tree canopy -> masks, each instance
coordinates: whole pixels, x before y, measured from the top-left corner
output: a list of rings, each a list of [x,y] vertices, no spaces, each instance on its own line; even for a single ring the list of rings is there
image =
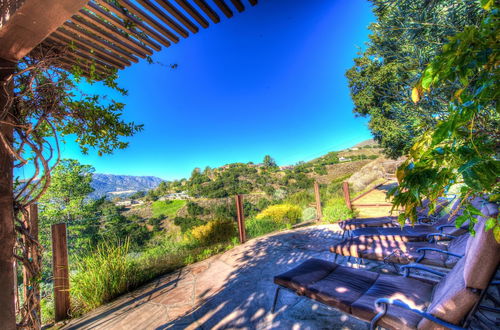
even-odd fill
[[[412,87],[418,82],[425,67],[439,52],[450,36],[462,31],[465,26],[477,26],[485,14],[476,0],[453,1],[401,0],[371,0],[376,22],[370,25],[371,34],[365,50],[361,51],[355,59],[353,67],[346,72],[356,115],[369,117],[369,127],[374,137],[385,150],[386,155],[394,158],[406,154],[417,138],[427,129],[436,125],[439,118],[447,115],[449,96],[455,86],[446,84],[440,85],[428,91],[428,97],[415,104],[411,100]]]
[[[496,203],[499,199],[500,186],[497,179],[500,168],[498,156],[500,118],[498,104],[500,94],[498,83],[500,78],[498,65],[500,61],[498,36],[500,32],[499,24],[500,14],[497,5],[492,1],[482,0],[482,5],[487,15],[479,25],[467,26],[460,32],[451,37],[448,43],[443,46],[441,51],[427,66],[412,92],[414,102],[418,104],[428,98],[434,97],[432,90],[444,86],[452,90],[448,97],[447,111],[446,116],[437,118],[436,127],[424,131],[410,150],[408,159],[398,170],[397,174],[400,184],[393,192],[395,206],[405,206],[408,210],[401,215],[401,219],[408,217],[414,220],[416,216],[416,207],[421,205],[421,200],[424,196],[435,202],[451,185],[460,185],[459,196],[465,209],[465,213],[456,220],[459,225],[471,219],[471,230],[476,218],[472,216],[482,214],[469,203],[473,198],[480,197]],[[494,230],[496,237],[500,242],[500,225],[497,219],[490,218],[485,228]]]

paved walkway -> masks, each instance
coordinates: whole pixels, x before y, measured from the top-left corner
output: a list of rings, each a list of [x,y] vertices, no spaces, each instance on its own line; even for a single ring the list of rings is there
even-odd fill
[[[147,285],[108,304],[97,309],[81,318],[72,321],[63,328],[68,329],[266,329],[367,329],[367,324],[335,310],[287,292],[282,292],[275,315],[270,313],[272,302],[276,287],[273,283],[273,276],[283,272],[311,257],[333,260],[334,255],[328,251],[328,247],[339,240],[333,231],[338,227],[334,225],[320,225],[282,232],[255,239],[226,252],[159,278]]]

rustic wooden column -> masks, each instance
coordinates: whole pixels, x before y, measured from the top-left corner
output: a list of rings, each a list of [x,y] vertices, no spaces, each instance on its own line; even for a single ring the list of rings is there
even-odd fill
[[[31,305],[35,306],[33,312],[32,319],[35,320],[34,325],[36,327],[41,327],[40,291],[40,287],[38,279],[33,277],[30,271],[26,267],[23,270],[24,298],[25,302],[31,299]],[[28,208],[28,214],[26,219],[24,219],[25,223],[30,235],[38,242],[39,231],[38,220],[38,208],[37,204],[31,204]],[[33,271],[37,272],[41,271],[41,261],[39,258],[38,250],[36,246],[32,245],[28,253],[28,257],[33,261]]]
[[[243,204],[242,195],[236,195],[235,199],[236,201],[236,207],[238,224],[239,236],[240,242],[243,243],[246,241],[246,234],[244,220]]]
[[[0,322],[2,329],[9,330],[16,328],[15,305],[15,283],[14,259],[13,255],[16,235],[14,227],[13,192],[13,158],[7,149],[5,143],[12,146],[13,142],[13,131],[12,126],[1,123],[1,121],[7,122],[11,122],[12,109],[6,109],[6,104],[9,97],[12,93],[12,84],[6,84],[5,79],[14,72],[15,62],[5,61],[0,58],[0,131],[7,141],[0,141],[0,307]],[[5,118],[2,114],[6,114]]]
[[[352,210],[351,199],[350,200],[349,183],[347,182],[343,182],[343,191],[344,197],[346,204],[347,207],[351,210]]]
[[[319,185],[317,182],[314,182],[314,188],[316,204],[316,213],[317,219],[318,221],[322,219],[323,215],[322,214],[322,210],[320,194]]]
[[[67,243],[67,238],[66,223],[60,223],[51,226],[52,234],[53,268],[54,288],[55,314],[55,321],[57,322],[68,318],[69,316],[70,305],[69,286],[69,275]]]

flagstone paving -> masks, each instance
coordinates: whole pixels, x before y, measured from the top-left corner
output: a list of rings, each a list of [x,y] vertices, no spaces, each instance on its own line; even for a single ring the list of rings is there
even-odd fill
[[[276,287],[273,283],[273,276],[281,273],[312,257],[333,261],[334,256],[327,248],[340,240],[335,232],[339,227],[335,225],[318,225],[273,234],[249,241],[224,253],[186,267],[175,272],[161,277],[138,289],[117,299],[113,302],[99,308],[79,319],[73,320],[62,328],[67,329],[274,329],[367,329],[367,324],[328,307],[283,291],[280,295],[275,315],[270,312]]]

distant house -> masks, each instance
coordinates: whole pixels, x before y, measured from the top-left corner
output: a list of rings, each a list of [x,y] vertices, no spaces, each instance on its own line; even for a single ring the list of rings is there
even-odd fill
[[[351,158],[346,158],[342,156],[340,157],[339,158],[339,162],[344,162],[351,161]]]
[[[356,151],[360,149],[357,147],[352,147],[354,148],[350,148],[349,150],[354,151]]]
[[[286,165],[284,166],[280,166],[279,169],[282,170],[291,170],[295,167],[292,165]]]
[[[124,201],[119,201],[115,203],[116,206],[120,206],[127,207],[132,205],[133,203],[133,201],[131,200],[122,200]]]
[[[117,206],[128,207],[141,205],[142,204],[145,202],[141,200],[122,200],[124,201],[119,201],[114,204]]]
[[[181,191],[183,192],[175,193],[171,193],[167,195],[163,196],[159,198],[160,201],[173,200],[186,200],[190,198],[186,191]]]

